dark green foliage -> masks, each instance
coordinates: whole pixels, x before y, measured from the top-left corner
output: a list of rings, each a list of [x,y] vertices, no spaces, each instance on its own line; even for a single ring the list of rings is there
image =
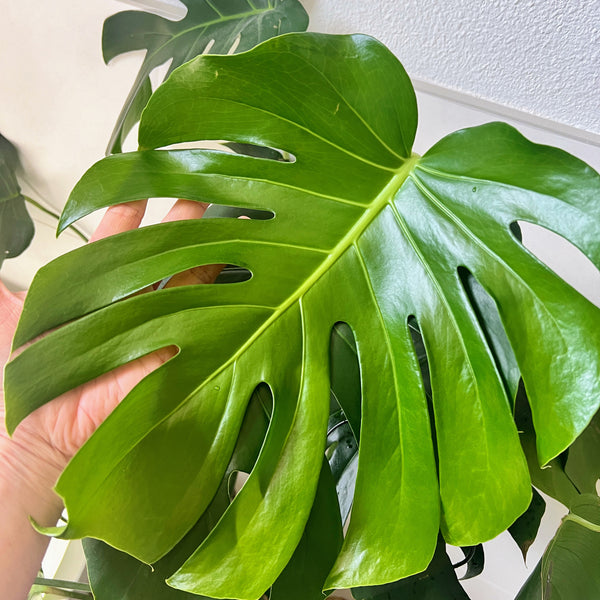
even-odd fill
[[[25,199],[22,194],[17,178],[17,173],[20,168],[20,163],[17,149],[4,137],[0,134],[0,267],[5,259],[15,257],[22,253],[29,245],[34,234],[34,227],[33,222],[25,207]]]
[[[146,54],[139,72],[115,126],[108,147],[107,153],[121,152],[121,146],[131,129],[138,121],[152,93],[149,75],[157,67],[171,59],[167,74],[201,53],[227,54],[239,38],[235,52],[244,51],[271,37],[289,32],[305,30],[308,24],[308,16],[298,0],[183,0],[188,12],[181,21],[173,21],[141,11],[125,11],[109,17],[104,24],[102,43],[104,59],[106,63],[121,54],[131,51],[145,49]]]
[[[517,597],[517,600],[594,600],[600,597],[600,498],[592,494],[583,494],[573,502],[569,515],[565,517],[556,535],[550,543],[538,565]]]

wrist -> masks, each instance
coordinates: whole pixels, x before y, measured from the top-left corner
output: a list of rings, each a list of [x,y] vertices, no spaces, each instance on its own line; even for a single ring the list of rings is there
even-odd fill
[[[10,496],[15,505],[27,518],[31,517],[42,525],[54,525],[59,516],[62,509],[62,502],[53,489],[56,482],[66,463],[60,457],[50,453],[38,443],[16,432],[14,437],[10,438],[0,435],[0,487],[4,495]]]
[[[49,541],[47,537],[34,530],[30,521],[31,517],[42,526],[51,526],[56,524],[62,509],[62,502],[52,489],[57,476],[55,469],[46,467],[35,457],[34,448],[21,444],[22,440],[9,439],[2,431],[0,435],[0,586],[2,597],[8,600],[20,600],[26,598],[40,566]]]

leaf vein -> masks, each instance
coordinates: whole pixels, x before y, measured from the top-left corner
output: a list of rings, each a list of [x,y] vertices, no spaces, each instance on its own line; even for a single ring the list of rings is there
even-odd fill
[[[417,187],[426,198],[441,212],[477,247],[490,257],[494,261],[504,267],[524,288],[528,290],[538,306],[543,310],[555,327],[563,344],[563,348],[568,348],[568,344],[565,339],[556,319],[539,297],[538,295],[517,272],[490,248],[464,223],[461,218],[442,204],[413,171],[411,176]]]

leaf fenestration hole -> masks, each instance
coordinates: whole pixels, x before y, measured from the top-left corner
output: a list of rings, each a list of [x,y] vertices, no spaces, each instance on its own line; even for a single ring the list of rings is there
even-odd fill
[[[151,71],[149,76],[153,93],[159,87],[165,79],[170,68],[173,59],[172,57],[167,60],[161,64],[157,66]]]
[[[288,151],[264,145],[246,142],[235,142],[224,140],[187,140],[189,141],[175,143],[157,148],[154,150],[209,150],[231,154],[241,155],[252,158],[285,163],[296,163],[296,156]]]
[[[240,43],[241,39],[241,34],[238,34],[233,43],[226,54],[231,55],[235,53]]]
[[[434,452],[436,467],[439,463],[438,455],[436,427],[433,404],[430,369],[424,339],[420,329],[419,323],[414,315],[410,315],[407,319],[407,326],[412,342],[416,357],[418,361],[426,399]]]
[[[207,209],[203,217],[204,219],[211,218],[222,218],[237,219],[241,217],[245,217],[252,220],[262,220],[264,221],[273,219],[275,215],[273,211],[267,210],[252,209],[240,207],[217,204],[211,204]]]
[[[296,156],[288,151],[268,146],[254,144],[252,143],[230,142],[224,142],[223,145],[234,153],[255,158],[270,160],[281,162],[292,163],[296,163]]]
[[[459,279],[485,338],[487,345],[490,350],[497,368],[500,374],[505,390],[513,408],[520,377],[520,371],[500,317],[495,301],[466,267],[460,266],[457,270]]]
[[[556,233],[538,225],[524,221],[518,221],[519,228],[522,232],[522,243],[536,258],[578,292],[596,305],[600,307],[600,271],[584,253],[567,239]]]
[[[179,287],[204,284],[223,284],[242,283],[252,278],[252,272],[247,268],[231,264],[205,264],[196,266],[166,277],[159,281],[154,283],[153,288],[156,290],[173,287]]]
[[[210,40],[209,40],[202,52],[201,54],[204,55],[209,54],[211,50],[215,43],[215,39],[213,38]]]
[[[361,382],[360,367],[356,342],[352,329],[347,323],[339,322],[332,327],[330,339],[330,382],[331,408],[339,407],[344,413],[357,440],[360,436],[361,400]]]
[[[235,497],[241,490],[243,486],[249,477],[249,473],[242,471],[238,470],[231,473],[228,484],[228,490],[230,501],[232,501]]]
[[[275,217],[275,213],[267,209],[260,209],[248,208],[219,204],[210,204],[202,216],[202,219],[213,218],[224,218],[237,219],[241,217],[252,220],[270,220]],[[166,215],[179,199],[168,197],[155,197],[147,199],[145,212],[140,227],[145,227],[161,223]],[[211,198],[194,200],[197,202],[211,203]]]
[[[244,416],[238,437],[238,441],[231,460],[227,470],[226,479],[227,491],[231,502],[240,491],[248,479],[255,465],[265,440],[273,409],[274,398],[270,386],[262,381],[253,391]]]
[[[342,522],[347,523],[351,509],[355,486],[358,461],[358,441],[360,433],[361,403],[361,386],[360,367],[355,337],[349,325],[343,322],[338,322],[332,328],[330,340],[330,411],[326,447],[326,455],[335,482]]]

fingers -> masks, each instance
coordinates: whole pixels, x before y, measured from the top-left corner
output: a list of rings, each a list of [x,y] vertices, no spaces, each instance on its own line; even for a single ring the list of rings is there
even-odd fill
[[[89,241],[93,242],[110,236],[137,228],[140,224],[144,216],[147,204],[147,200],[140,200],[112,206],[108,209],[105,214],[96,230]]]
[[[90,240],[92,242],[113,235],[139,227],[145,213],[147,200],[140,200],[110,207]],[[208,265],[196,267],[173,276],[164,287],[171,287],[188,285],[212,283],[225,265]],[[209,205],[207,202],[191,201],[179,198],[164,218],[162,222],[171,222],[180,220],[201,219]]]
[[[191,201],[183,199],[179,199],[173,206],[161,222],[170,222],[179,220],[198,219],[202,218],[210,203],[195,201]]]
[[[173,287],[189,285],[213,283],[225,265],[207,265],[193,268],[177,274],[170,278],[164,287]],[[201,219],[209,205],[209,203],[179,199],[165,217],[162,222],[169,222],[178,220],[193,219]]]
[[[190,285],[213,283],[219,274],[223,269],[225,265],[223,264],[215,264],[196,267],[172,276],[164,286],[166,288]]]

